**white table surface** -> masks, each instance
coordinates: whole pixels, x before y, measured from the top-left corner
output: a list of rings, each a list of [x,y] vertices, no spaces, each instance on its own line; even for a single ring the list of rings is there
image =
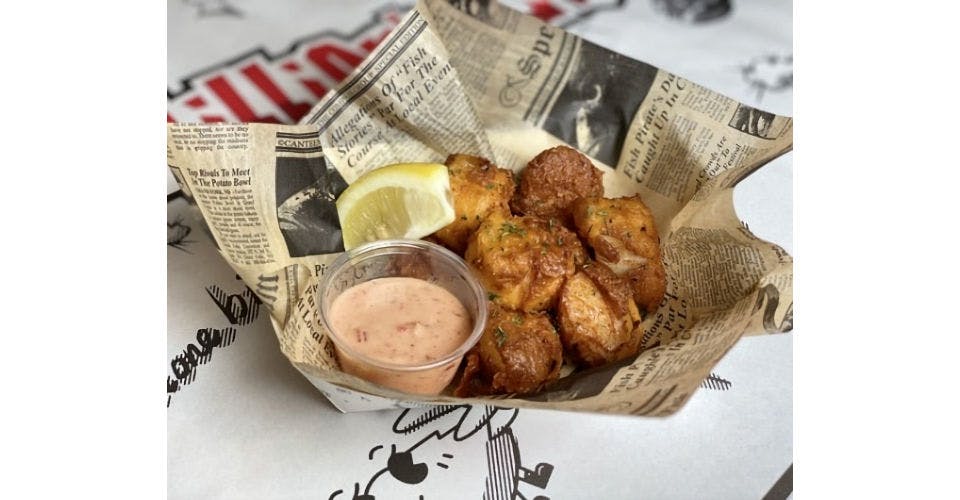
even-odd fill
[[[401,411],[341,414],[282,355],[264,310],[250,324],[233,324],[209,294],[215,288],[242,297],[245,287],[219,256],[173,184],[168,199],[168,359],[173,362],[204,329],[234,332],[185,378],[167,395],[168,497],[174,499],[215,498],[352,498],[356,484],[362,494],[368,483],[375,498],[481,498],[488,476],[487,447],[493,445],[483,431],[459,442],[450,435],[426,438],[430,432],[454,429],[460,417],[473,418],[482,408],[461,408],[412,435],[398,435],[392,429]],[[712,372],[726,382],[699,390],[677,414],[666,418],[620,417],[532,410],[500,411],[494,420],[509,423],[520,467],[534,471],[542,463],[553,467],[544,487],[519,480],[512,498],[764,498],[784,498],[792,491],[793,333],[741,339]],[[703,12],[720,15],[704,22],[666,15],[663,6],[689,3],[658,1],[601,2],[556,0],[549,2],[505,2],[523,8],[550,3],[557,23],[590,40],[671,71],[744,102],[779,114],[792,115],[792,92],[784,77],[792,74],[791,3],[783,1],[690,2],[714,7]],[[260,47],[266,54],[281,54],[295,42],[327,35],[349,45],[351,35],[388,27],[385,13],[404,9],[389,2],[342,2],[201,0],[168,3],[168,88],[170,112],[179,121],[194,120],[217,105],[189,108],[185,103],[196,96],[196,81],[219,71],[235,71],[237,57]],[[736,210],[754,233],[792,251],[792,154],[787,154],[746,179],[735,191]],[[426,464],[426,476],[417,484],[405,484],[384,471],[391,445],[404,450],[423,438],[427,439],[410,453],[413,462]],[[171,365],[168,382],[178,379]]]

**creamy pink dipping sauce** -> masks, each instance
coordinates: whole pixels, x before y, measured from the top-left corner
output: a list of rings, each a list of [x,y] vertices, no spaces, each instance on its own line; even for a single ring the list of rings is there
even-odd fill
[[[419,366],[436,362],[456,351],[469,337],[473,328],[473,321],[468,311],[454,295],[442,287],[417,278],[401,277],[387,277],[374,279],[349,288],[336,298],[330,306],[329,321],[341,342],[358,355],[391,365]],[[345,370],[368,380],[408,392],[427,394],[437,394],[450,382],[460,359],[432,369],[417,371],[393,371],[374,366],[340,352],[339,359]]]

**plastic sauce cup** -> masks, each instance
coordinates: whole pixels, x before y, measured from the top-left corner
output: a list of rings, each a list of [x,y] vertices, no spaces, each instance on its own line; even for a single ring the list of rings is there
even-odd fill
[[[316,291],[320,325],[329,335],[334,344],[340,366],[343,371],[380,385],[404,392],[425,395],[438,395],[449,385],[465,353],[477,343],[485,326],[487,315],[486,295],[482,286],[471,273],[462,259],[452,252],[438,245],[420,240],[383,240],[364,244],[342,254],[323,275]],[[330,323],[330,312],[335,299],[349,288],[374,279],[388,277],[408,277],[421,279],[442,287],[459,300],[471,317],[472,329],[464,342],[452,351],[424,364],[398,364],[369,356],[350,345],[343,338],[344,332],[337,332]]]

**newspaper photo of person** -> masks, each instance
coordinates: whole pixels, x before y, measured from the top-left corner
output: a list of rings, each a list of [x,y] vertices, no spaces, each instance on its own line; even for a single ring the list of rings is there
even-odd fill
[[[589,42],[583,41],[576,65],[566,85],[559,95],[543,126],[545,130],[586,154],[608,165],[616,165],[625,136],[636,112],[652,84],[657,72],[656,68],[602,48]],[[632,85],[626,86],[617,82],[630,81]]]
[[[775,137],[771,127],[775,114],[762,111],[752,107],[747,106],[740,104],[729,124],[731,127],[754,136],[762,138],[770,138]]]
[[[327,166],[321,157],[278,157],[276,161],[276,194],[278,223],[291,257],[325,254],[343,251],[341,232],[335,201],[337,197],[348,185],[334,168]]]

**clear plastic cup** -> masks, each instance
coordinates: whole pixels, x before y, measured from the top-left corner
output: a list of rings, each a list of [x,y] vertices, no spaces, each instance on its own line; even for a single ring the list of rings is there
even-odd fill
[[[362,245],[342,254],[323,275],[316,291],[320,326],[327,331],[334,344],[339,363],[343,371],[380,385],[408,393],[427,395],[438,395],[449,385],[465,353],[477,343],[483,331],[487,316],[486,294],[482,286],[472,274],[462,259],[452,252],[438,245],[420,240],[383,240]],[[351,347],[331,325],[329,314],[334,300],[347,289],[367,281],[386,277],[407,277],[418,278],[443,287],[457,298],[471,316],[472,329],[465,341],[454,350],[427,364],[397,364],[373,358]]]

